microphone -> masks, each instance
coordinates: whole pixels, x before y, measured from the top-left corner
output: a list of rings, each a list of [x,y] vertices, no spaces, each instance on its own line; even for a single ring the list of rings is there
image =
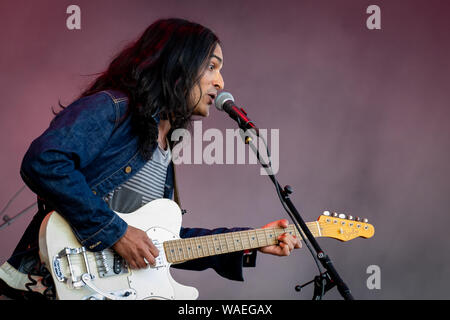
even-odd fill
[[[226,112],[229,116],[237,122],[239,126],[242,130],[252,129],[255,130],[257,136],[259,136],[259,130],[254,124],[247,116],[247,114],[244,109],[237,106],[234,101],[234,97],[230,93],[226,92],[221,92],[215,99],[215,105],[218,110]]]

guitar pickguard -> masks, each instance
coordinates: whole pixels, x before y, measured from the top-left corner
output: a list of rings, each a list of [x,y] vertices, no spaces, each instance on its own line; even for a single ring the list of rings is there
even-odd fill
[[[44,220],[41,226],[39,243],[41,258],[50,269],[54,281],[58,299],[65,300],[103,299],[195,299],[199,296],[196,288],[179,285],[170,275],[170,265],[165,256],[163,245],[164,241],[178,239],[181,226],[181,211],[174,201],[166,199],[159,199],[149,203],[131,214],[116,213],[130,225],[145,231],[153,242],[158,248],[160,253],[156,260],[156,265],[145,269],[133,270],[128,268],[125,264],[114,257],[114,252],[108,249],[101,253],[96,253],[85,250],[76,238],[68,224],[63,217],[56,212],[51,212]]]

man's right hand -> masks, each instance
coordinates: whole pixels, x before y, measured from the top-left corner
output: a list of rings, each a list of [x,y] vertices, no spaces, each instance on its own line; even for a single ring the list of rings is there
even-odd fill
[[[159,256],[159,251],[144,231],[140,229],[130,226],[129,225],[123,237],[118,240],[112,247],[121,257],[125,259],[128,265],[133,269],[146,268],[148,265],[145,260],[152,265],[156,264],[155,257]]]

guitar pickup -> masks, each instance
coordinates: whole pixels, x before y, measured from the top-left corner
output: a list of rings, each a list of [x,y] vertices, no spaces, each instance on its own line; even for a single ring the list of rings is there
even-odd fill
[[[115,276],[128,273],[128,266],[125,260],[119,255],[111,249],[106,249],[99,252],[94,252],[98,274],[100,278]]]

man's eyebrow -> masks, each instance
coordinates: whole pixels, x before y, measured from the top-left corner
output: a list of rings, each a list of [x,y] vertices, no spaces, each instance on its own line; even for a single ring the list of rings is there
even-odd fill
[[[213,54],[209,57],[212,58],[217,58],[215,59],[219,60],[220,63],[223,63],[223,59],[219,57],[214,54]]]

